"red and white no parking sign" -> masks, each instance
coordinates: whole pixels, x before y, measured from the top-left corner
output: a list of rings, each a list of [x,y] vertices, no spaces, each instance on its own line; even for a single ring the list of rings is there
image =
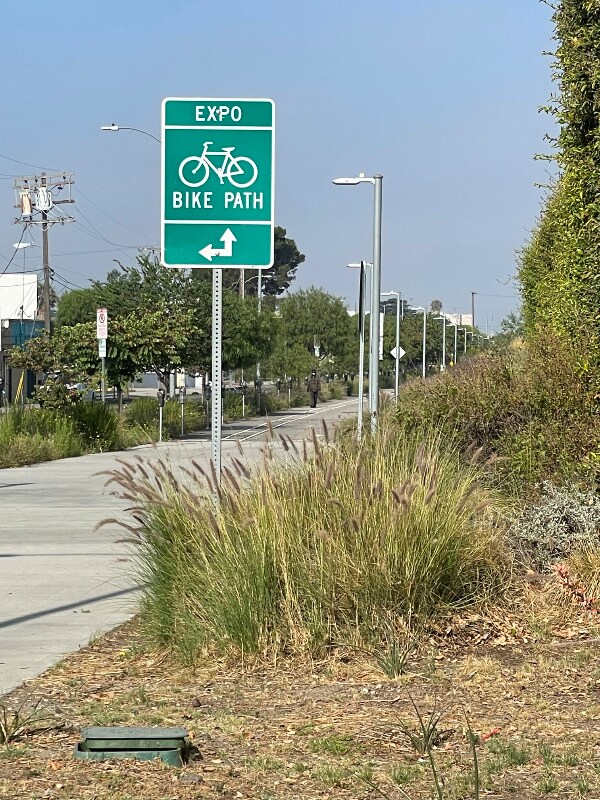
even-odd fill
[[[97,339],[108,339],[108,314],[106,308],[97,308]]]

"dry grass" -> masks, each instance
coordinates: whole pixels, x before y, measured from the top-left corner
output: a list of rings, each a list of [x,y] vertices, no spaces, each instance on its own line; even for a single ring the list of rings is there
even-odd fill
[[[135,620],[16,691],[10,702],[35,701],[55,719],[55,730],[24,736],[0,753],[0,796],[14,800],[188,800],[221,796],[257,800],[376,797],[430,799],[432,786],[429,768],[412,746],[406,730],[418,731],[411,698],[425,718],[436,708],[440,715],[434,755],[447,799],[473,798],[472,760],[464,713],[477,737],[482,798],[600,797],[600,774],[597,755],[600,665],[595,629],[578,608],[563,605],[544,641],[531,641],[526,605],[546,615],[554,593],[545,587],[526,588],[529,598],[509,611],[460,626],[455,619],[452,633],[434,636],[412,657],[408,674],[391,682],[364,660],[289,660],[282,669],[260,660],[244,667],[229,660],[209,660],[187,669],[164,654],[151,653]],[[86,763],[73,760],[72,751],[80,726],[92,724],[180,725],[188,729],[203,758],[177,771],[157,763],[127,762]]]
[[[379,437],[360,444],[346,436],[333,441],[327,428],[302,448],[281,436],[277,446],[295,465],[283,473],[273,459],[273,446],[267,446],[263,468],[248,488],[248,472],[240,460],[224,471],[222,484],[218,488],[213,474],[192,461],[182,477],[164,464],[149,465],[134,459],[109,477],[113,491],[132,503],[130,530],[137,541],[142,585],[146,585],[142,617],[157,643],[173,647],[190,662],[205,648],[242,657],[260,653],[325,655],[335,648],[371,650],[392,676],[399,673],[415,627],[447,609],[481,605],[504,589],[511,564],[503,538],[503,500],[485,485],[478,464],[465,462],[453,445],[417,431],[410,436],[383,420]]]

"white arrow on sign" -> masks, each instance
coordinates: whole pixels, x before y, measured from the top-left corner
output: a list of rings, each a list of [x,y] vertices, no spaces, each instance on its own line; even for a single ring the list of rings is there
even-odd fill
[[[401,359],[406,353],[402,348],[401,346],[399,349],[399,356],[397,356]],[[390,354],[393,356],[392,357],[396,358],[396,348],[395,346],[391,352],[390,350]]]
[[[233,250],[233,242],[237,240],[231,230],[227,228],[219,240],[224,243],[224,247],[220,249],[214,248],[211,243],[198,252],[201,255],[209,261],[212,261],[212,258],[216,256],[227,257],[231,257]]]

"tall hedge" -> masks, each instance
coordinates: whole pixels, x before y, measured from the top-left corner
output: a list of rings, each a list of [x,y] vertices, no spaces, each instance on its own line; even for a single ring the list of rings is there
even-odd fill
[[[520,268],[526,326],[530,332],[541,324],[580,343],[582,368],[594,373],[600,361],[600,0],[562,0],[554,5],[555,39],[557,43],[554,71],[558,92],[549,109],[559,124],[555,157],[560,169],[557,181],[547,200],[533,237],[522,253]]]

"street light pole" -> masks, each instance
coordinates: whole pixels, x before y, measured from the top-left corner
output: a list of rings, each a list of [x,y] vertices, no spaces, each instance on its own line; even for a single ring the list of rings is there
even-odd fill
[[[399,392],[399,366],[400,352],[399,354],[400,346],[400,301],[401,295],[398,291],[382,292],[382,296],[396,296],[396,325],[395,366],[395,400],[398,404]]]
[[[366,279],[367,273],[372,267],[371,262],[361,261],[360,264],[348,264],[347,268],[360,268],[359,298],[359,307],[358,311],[359,319],[359,375],[358,398],[357,431],[357,438],[359,442],[362,440],[362,434],[364,411],[364,367],[365,333],[366,287]]]
[[[410,310],[415,311],[423,312],[422,344],[422,377],[425,378],[426,376],[426,341],[427,319],[427,311],[425,307],[415,307]]]
[[[440,372],[444,372],[446,363],[446,342],[445,338],[446,318],[445,316],[440,316],[435,319],[443,322],[443,329],[442,352],[442,363],[440,368]]]
[[[455,366],[457,362],[457,337],[458,327],[457,323],[452,323],[454,327],[454,347],[453,362]]]
[[[369,405],[371,417],[371,433],[376,434],[378,424],[379,392],[379,309],[381,286],[381,224],[382,202],[382,184],[383,176],[378,174],[368,178],[363,172],[356,177],[350,178],[339,178],[332,180],[335,185],[356,185],[360,183],[371,183],[374,187],[373,244],[373,266],[371,274],[371,301],[370,334],[369,385]]]
[[[378,174],[373,177],[374,187],[373,255],[373,261],[371,295],[371,321],[370,358],[370,374],[369,387],[371,398],[371,431],[373,435],[377,432],[379,403],[379,312],[381,285],[381,230],[382,208],[382,175]]]

